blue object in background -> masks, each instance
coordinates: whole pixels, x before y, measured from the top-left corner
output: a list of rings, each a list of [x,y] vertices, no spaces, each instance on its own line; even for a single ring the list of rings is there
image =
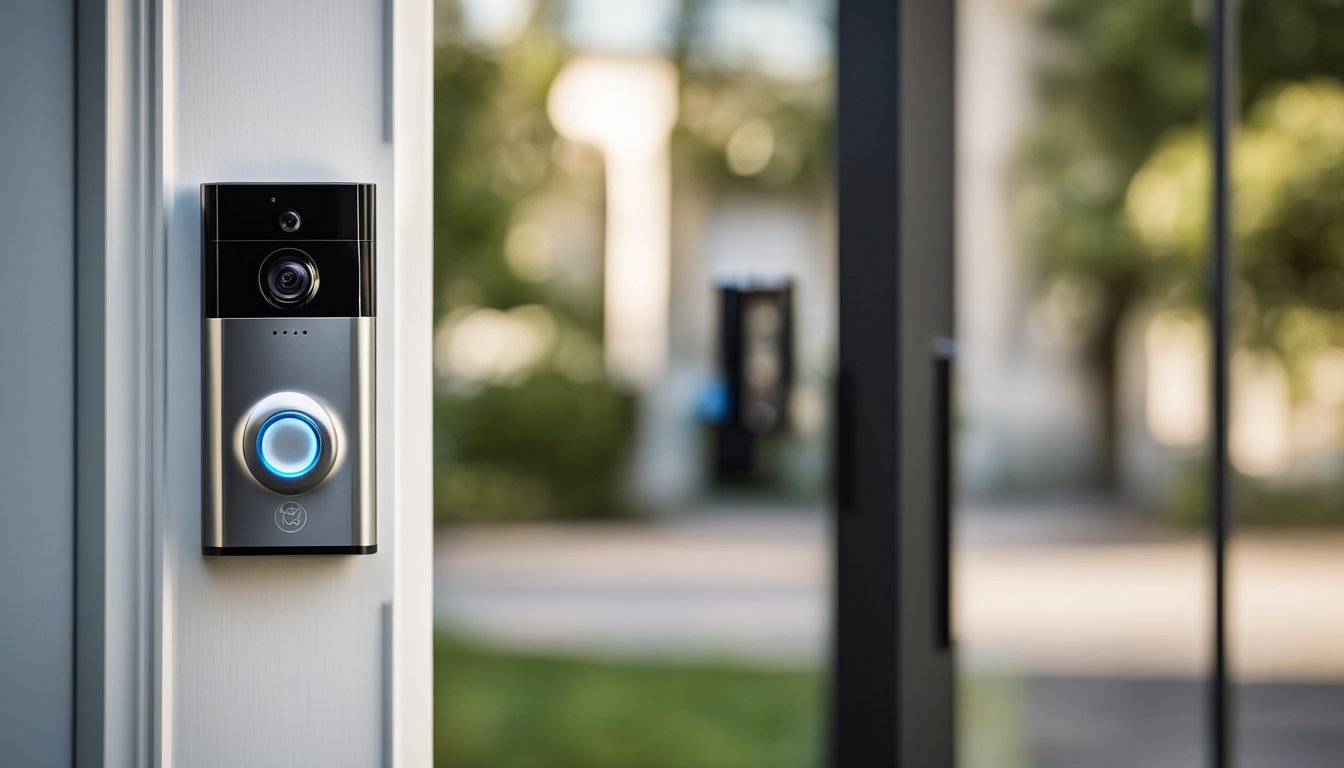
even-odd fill
[[[699,420],[710,423],[719,424],[723,423],[728,416],[729,408],[729,395],[727,383],[722,377],[716,377],[707,384],[698,396],[696,403],[696,415]]]

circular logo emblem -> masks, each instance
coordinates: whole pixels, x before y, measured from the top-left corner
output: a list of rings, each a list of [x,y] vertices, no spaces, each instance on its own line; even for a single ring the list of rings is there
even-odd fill
[[[307,516],[305,508],[299,503],[292,501],[287,501],[277,507],[275,513],[275,522],[278,528],[287,533],[295,533],[302,529],[306,523]]]

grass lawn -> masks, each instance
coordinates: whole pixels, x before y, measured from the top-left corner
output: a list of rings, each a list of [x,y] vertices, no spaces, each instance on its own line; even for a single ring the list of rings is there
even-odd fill
[[[439,768],[810,768],[820,765],[824,703],[821,675],[811,672],[758,669],[723,663],[673,665],[626,661],[602,661],[496,652],[440,634],[435,647],[435,763]]]

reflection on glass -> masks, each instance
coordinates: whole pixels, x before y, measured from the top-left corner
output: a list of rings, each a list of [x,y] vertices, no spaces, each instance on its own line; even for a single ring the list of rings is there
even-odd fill
[[[956,611],[961,710],[960,765],[970,767],[1192,766],[1206,762],[1206,683],[1210,624],[1210,551],[1203,527],[1208,418],[1208,327],[1202,282],[1206,228],[1199,220],[1208,204],[1207,159],[1202,147],[1205,65],[1200,21],[1187,4],[1049,0],[1040,3],[964,0],[959,5],[958,182],[959,490]]]
[[[610,0],[440,0],[437,15],[435,193],[436,595],[436,762],[448,766],[783,768],[820,764],[829,565],[825,511],[827,408],[835,345],[831,166],[831,6],[822,0],[627,3]]]

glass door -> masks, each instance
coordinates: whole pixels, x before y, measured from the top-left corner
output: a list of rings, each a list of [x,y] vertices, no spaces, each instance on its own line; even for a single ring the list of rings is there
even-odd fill
[[[1344,268],[1340,220],[1344,218],[1344,57],[1332,42],[1344,35],[1344,10],[1322,2],[1128,2],[960,0],[954,11],[916,0],[895,5],[854,0],[840,9],[841,352],[835,763],[874,757],[884,764],[953,766],[1331,766],[1344,754],[1344,625],[1341,472],[1344,468]]]
[[[826,0],[631,3],[627,0],[436,0],[435,117],[435,765],[457,768],[810,768],[821,763],[825,734],[830,580],[829,522],[830,392],[835,363],[833,2]]]
[[[1230,364],[1230,460],[1236,525],[1230,551],[1229,637],[1234,687],[1233,745],[1237,765],[1312,768],[1339,765],[1344,745],[1344,511],[1340,501],[1344,463],[1344,263],[1338,241],[1344,204],[1340,191],[1344,175],[1344,61],[1335,42],[1344,31],[1344,10],[1329,3],[1248,1],[1242,4],[1235,71],[1241,86],[1234,116],[1241,121],[1231,151],[1236,298]]]
[[[960,0],[957,23],[957,268],[958,404],[956,415],[955,637],[957,642],[958,764],[967,768],[1207,765],[1209,652],[1212,627],[1212,550],[1206,524],[1210,415],[1210,329],[1205,287],[1207,255],[1207,207],[1207,70],[1203,19],[1191,3]]]

